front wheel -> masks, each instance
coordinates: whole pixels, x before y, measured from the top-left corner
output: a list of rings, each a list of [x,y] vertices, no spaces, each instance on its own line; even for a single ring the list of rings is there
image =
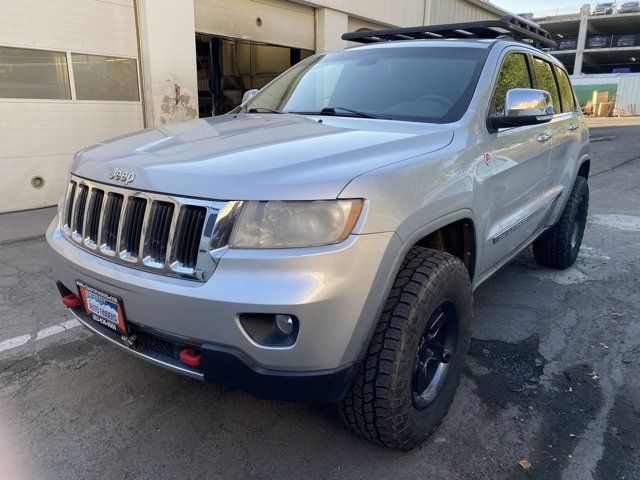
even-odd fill
[[[447,412],[456,391],[465,362],[470,339],[472,308],[470,282],[467,270],[459,259],[446,253],[415,246],[408,254],[396,279],[365,357],[347,394],[338,407],[346,424],[364,437],[393,449],[408,450],[418,446],[440,423]]]
[[[578,255],[582,241],[587,219],[589,200],[589,190],[586,177],[578,176],[574,184],[567,203],[560,219],[555,225],[543,233],[533,244],[534,257],[539,265],[557,269],[566,269],[573,265]]]

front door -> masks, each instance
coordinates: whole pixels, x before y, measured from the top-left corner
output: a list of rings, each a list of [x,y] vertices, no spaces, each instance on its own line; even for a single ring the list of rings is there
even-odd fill
[[[539,228],[544,219],[549,201],[545,192],[552,149],[552,138],[549,124],[527,126],[502,129],[490,135],[486,144],[485,164],[477,172],[479,204],[485,206],[484,211],[478,212],[484,222],[484,253],[481,268],[482,273],[489,271],[520,246]],[[491,111],[496,114],[504,114],[504,105],[507,91],[516,88],[533,88],[533,83],[529,67],[530,57],[527,53],[511,51],[504,57],[494,92]]]

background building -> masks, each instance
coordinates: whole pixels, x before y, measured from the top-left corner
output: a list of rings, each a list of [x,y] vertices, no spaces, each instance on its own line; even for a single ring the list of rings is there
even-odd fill
[[[584,106],[592,99],[594,91],[607,92],[607,99],[615,102],[615,113],[622,115],[640,115],[640,7],[635,11],[623,12],[619,10],[619,5],[612,8],[611,13],[596,15],[594,5],[584,4],[578,13],[550,16],[534,16],[534,20],[551,33],[559,46],[551,53],[564,63],[570,73],[573,72],[572,81],[580,102]]]
[[[496,18],[506,12],[482,0],[298,0],[0,0],[0,145],[0,164],[3,174],[0,178],[0,213],[54,205],[61,195],[72,154],[88,145],[146,127],[187,120],[227,111],[237,104],[245,90],[262,86],[293,64],[314,52],[342,48],[347,44],[339,38],[342,33],[362,27],[408,26]]]
[[[534,20],[551,33],[558,44],[557,49],[552,53],[565,64],[574,75],[589,74],[616,73],[614,71],[629,73],[640,73],[640,9],[636,12],[595,15],[591,5],[585,3],[579,13],[549,17],[535,17]]]

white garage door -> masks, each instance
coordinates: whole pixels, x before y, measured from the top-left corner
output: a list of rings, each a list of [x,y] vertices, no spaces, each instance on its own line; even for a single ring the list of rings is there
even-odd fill
[[[315,17],[313,8],[281,0],[195,0],[195,28],[197,32],[297,48],[315,50]]]
[[[0,142],[0,213],[50,206],[57,203],[67,181],[68,167],[74,153],[84,147],[143,127],[143,115],[139,92],[137,43],[133,0],[58,0],[54,1],[32,0],[0,0]]]

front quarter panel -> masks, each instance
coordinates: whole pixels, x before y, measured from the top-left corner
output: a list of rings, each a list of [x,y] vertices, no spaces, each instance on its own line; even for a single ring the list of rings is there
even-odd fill
[[[463,150],[455,141],[448,148],[372,171],[353,180],[339,195],[343,198],[366,198],[369,203],[368,215],[362,227],[361,234],[395,231],[402,241],[406,241],[425,229],[429,225],[444,217],[449,217],[455,212],[465,212],[473,217],[473,180],[470,174],[470,163]]]

